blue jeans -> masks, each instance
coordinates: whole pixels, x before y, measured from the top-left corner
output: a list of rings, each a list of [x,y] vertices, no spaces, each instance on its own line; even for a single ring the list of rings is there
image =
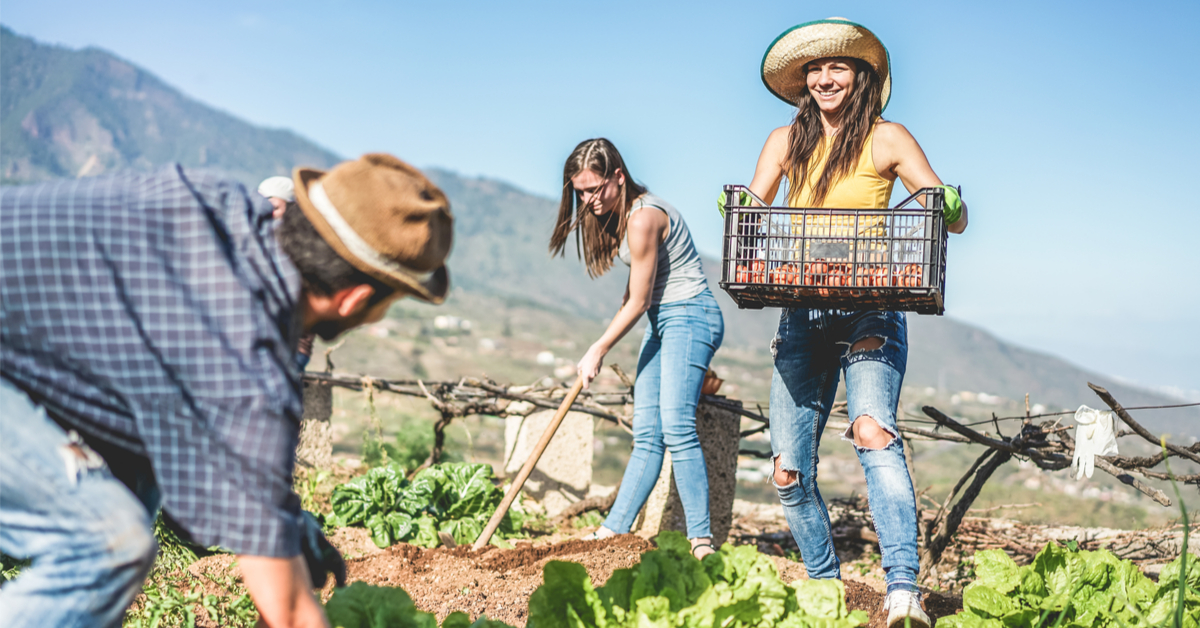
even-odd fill
[[[0,441],[5,444],[0,460],[0,550],[13,557],[33,559],[33,563],[0,590],[0,603],[6,628],[45,626],[67,627],[120,626],[127,607],[138,593],[158,551],[152,528],[160,494],[147,465],[139,477],[128,478],[143,499],[114,476],[105,462],[74,433],[68,434],[26,395],[5,381],[0,379]]]
[[[703,380],[714,354],[721,344],[724,331],[723,317],[712,293],[708,289],[693,298],[651,307],[648,312],[649,322],[643,340],[639,359],[635,392],[633,427],[634,447],[613,506],[603,525],[616,533],[627,533],[656,483],[661,471],[665,448],[671,452],[673,471],[684,510],[689,538],[710,537],[709,499],[706,467],[696,428],[695,413]]]
[[[835,397],[840,372],[845,371],[848,408],[851,423],[869,416],[892,438],[881,450],[854,446],[868,484],[868,497],[880,545],[889,592],[898,589],[914,589],[919,568],[916,505],[912,482],[905,461],[903,443],[897,428],[896,413],[907,357],[906,321],[902,313],[871,311],[861,312],[797,309],[784,311],[772,347],[775,362],[770,399],[770,433],[773,452],[782,470],[797,472],[797,482],[784,486],[776,486],[785,514],[810,578],[840,578],[840,563],[834,551],[828,512],[817,486],[818,448]],[[879,349],[850,352],[856,342],[870,338],[880,338],[885,342]],[[850,429],[842,437],[853,442]]]

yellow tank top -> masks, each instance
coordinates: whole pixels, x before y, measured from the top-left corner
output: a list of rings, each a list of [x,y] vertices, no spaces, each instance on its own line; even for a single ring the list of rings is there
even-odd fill
[[[852,172],[832,186],[820,207],[842,209],[879,209],[888,207],[894,182],[883,177],[876,171],[873,159],[873,141],[875,126],[865,140],[857,165]],[[793,181],[789,190],[788,203],[790,207],[813,207],[813,190],[825,167],[831,145],[827,137],[817,148],[812,156],[807,180],[798,185]]]
[[[831,187],[820,207],[831,209],[880,209],[888,207],[894,183],[881,176],[875,168],[873,158],[873,142],[875,126],[865,140],[859,159],[852,172]],[[848,215],[820,216],[807,216],[803,229],[808,235],[836,238],[868,237],[873,238],[886,236],[886,216],[882,215],[868,217]],[[813,190],[824,169],[831,146],[829,139],[825,138],[813,153],[807,181],[797,187],[793,182],[789,189],[788,202],[789,207],[804,208],[813,208]],[[792,221],[794,230],[799,231],[802,221],[800,216],[793,216]]]

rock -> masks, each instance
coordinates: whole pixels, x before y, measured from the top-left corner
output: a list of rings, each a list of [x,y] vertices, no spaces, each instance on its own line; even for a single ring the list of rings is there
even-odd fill
[[[740,416],[732,411],[703,403],[697,407],[697,428],[708,474],[710,527],[713,537],[713,544],[718,547],[726,541],[732,522],[732,511],[736,487],[737,453],[740,440]],[[669,452],[664,457],[664,464],[657,483],[648,499],[639,524],[635,529],[642,536],[650,537],[663,530],[675,530],[686,534],[686,523],[682,505],[675,482]],[[725,403],[741,405],[738,401],[726,400]]]
[[[319,469],[329,469],[333,467],[331,422],[332,406],[332,387],[325,383],[304,381],[303,415],[300,428],[299,443],[296,452],[298,465]]]
[[[548,516],[553,517],[571,504],[586,497],[590,486],[592,473],[594,416],[584,413],[569,411],[523,487],[524,493],[542,504]],[[551,409],[524,416],[510,416],[506,419],[505,442],[505,471],[510,477],[518,473],[529,457],[555,413]]]
[[[517,400],[509,404],[504,410],[506,415],[511,416],[524,416],[533,412],[537,406],[530,402],[521,400]]]

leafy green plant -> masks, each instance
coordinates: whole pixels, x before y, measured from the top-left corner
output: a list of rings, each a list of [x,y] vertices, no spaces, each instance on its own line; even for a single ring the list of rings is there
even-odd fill
[[[324,607],[326,614],[333,628],[438,628],[435,615],[417,609],[410,596],[402,588],[373,586],[362,582],[354,582],[350,586],[336,590]],[[490,620],[484,616],[472,623],[467,614],[460,611],[449,614],[442,624],[442,628],[513,628],[502,622]]]
[[[302,472],[298,470],[295,489],[301,500],[301,509],[318,514],[321,510],[320,503],[323,494],[322,485],[330,478],[331,474],[328,470],[306,470]]]
[[[130,612],[126,617],[122,628],[147,628],[194,627],[198,616],[197,609],[203,609],[211,623],[218,625],[249,628],[258,622],[258,613],[249,595],[245,593],[235,596],[204,593],[202,586],[198,585],[190,589],[179,588],[170,583],[161,581],[142,590],[145,599],[137,611]]]
[[[1163,626],[1175,614],[1177,589],[1184,580],[1191,586],[1200,585],[1200,570],[1191,565],[1185,578],[1180,572],[1186,553],[1165,567],[1157,584],[1142,574],[1134,563],[1119,559],[1107,550],[1073,551],[1049,542],[1029,566],[1019,567],[1002,550],[986,550],[975,554],[976,581],[967,586],[963,595],[964,610],[955,616],[939,619],[939,628],[999,628],[1020,626],[1121,627]],[[1187,592],[1182,621],[1177,626],[1196,626],[1200,619],[1200,595]]]
[[[20,571],[31,564],[31,561],[26,559],[19,559],[0,552],[0,585],[14,579],[19,575]]]
[[[751,546],[733,547],[728,544],[699,562],[691,555],[689,542],[679,533],[667,531],[658,536],[658,549],[644,554],[638,566],[615,571],[603,587],[594,588],[584,567],[576,563],[552,561],[544,569],[544,584],[530,596],[528,628],[632,628],[636,626],[675,627],[716,627],[849,628],[866,624],[869,615],[861,611],[847,611],[844,588],[839,580],[799,581],[790,586],[783,584],[771,560]]]
[[[422,464],[430,455],[434,442],[433,422],[413,418],[410,422],[418,425],[402,427],[401,431],[391,443],[384,441],[382,436],[365,435],[361,452],[363,462],[372,467],[393,462],[407,468],[414,468]]]
[[[154,574],[166,574],[184,570],[198,559],[197,550],[203,548],[198,548],[182,540],[166,522],[161,512],[155,521],[153,532],[158,548],[152,572]]]
[[[474,542],[503,498],[503,492],[492,483],[492,471],[490,465],[465,463],[446,463],[432,466],[418,473],[411,483],[406,480],[403,468],[395,464],[374,468],[367,473],[335,488],[331,498],[333,513],[325,519],[329,525],[344,526],[363,524],[371,531],[373,542],[380,547],[387,547],[396,542],[407,542],[425,547],[435,547],[440,544],[438,532],[447,532],[460,544]],[[501,544],[500,539],[520,536],[522,512],[514,507],[504,518],[494,538],[496,544]]]
[[[577,529],[598,526],[604,522],[605,518],[602,514],[594,510],[590,510],[573,519],[572,526]]]

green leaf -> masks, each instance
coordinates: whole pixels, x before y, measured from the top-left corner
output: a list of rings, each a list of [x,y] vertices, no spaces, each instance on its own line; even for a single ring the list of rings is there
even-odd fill
[[[1002,550],[984,550],[976,553],[974,557],[977,582],[990,587],[1001,593],[1007,594],[1017,588],[1021,583],[1020,567]]]
[[[530,596],[528,628],[570,628],[574,626],[606,626],[606,613],[584,567],[576,563],[557,561],[551,561],[546,564],[543,574],[543,584]]]
[[[1033,570],[1041,576],[1049,595],[1069,595],[1073,588],[1073,578],[1068,563],[1069,552],[1054,543],[1048,542],[1041,552],[1036,556],[1033,562]]]
[[[378,547],[383,548],[390,547],[395,539],[394,538],[391,525],[383,515],[379,514],[373,514],[366,522],[366,527],[370,530],[372,540]]]
[[[340,525],[352,525],[364,522],[374,515],[383,515],[393,510],[397,499],[406,484],[404,477],[404,469],[393,464],[386,466],[373,468],[368,472],[334,488],[331,498],[332,512]]]
[[[435,615],[417,610],[411,598],[400,588],[372,586],[362,582],[355,582],[349,586],[335,591],[325,606],[326,614],[333,628],[437,628]]]
[[[405,541],[415,533],[416,529],[416,524],[410,514],[400,511],[391,511],[384,518],[390,529],[394,541]]]
[[[472,623],[469,617],[465,612],[459,611],[454,611],[445,618],[442,623],[441,628],[471,628]]]
[[[418,529],[416,534],[410,542],[415,545],[428,548],[438,547],[441,544],[437,534],[438,530],[436,520],[428,514],[424,514],[415,520]]]
[[[986,585],[976,582],[967,586],[963,595],[963,602],[964,610],[968,610],[975,614],[998,619],[1016,610],[1012,600],[1000,592]]]
[[[847,614],[844,585],[841,581],[832,579],[816,580],[811,579],[796,583],[795,593],[799,606],[799,610],[805,615],[817,618],[838,618],[843,617]]]

